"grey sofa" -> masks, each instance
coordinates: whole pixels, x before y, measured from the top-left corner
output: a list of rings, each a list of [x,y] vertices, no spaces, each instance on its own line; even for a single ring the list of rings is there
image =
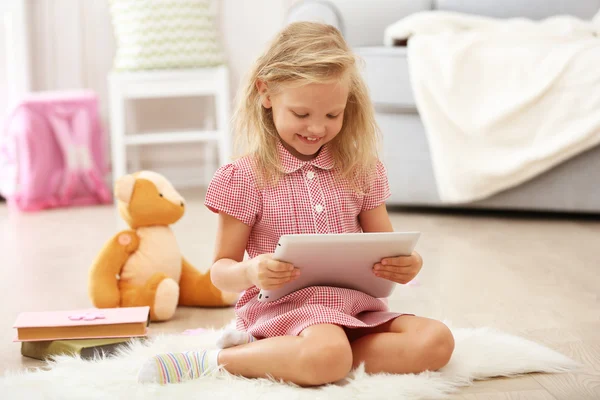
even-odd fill
[[[387,26],[415,12],[435,9],[455,11],[501,18],[522,17],[541,19],[554,15],[567,14],[590,20],[600,10],[600,0],[390,0],[306,0],[297,2],[288,15],[288,22],[303,20],[314,20],[329,23],[338,27],[348,42],[365,62],[364,74],[377,112],[377,120],[382,130],[384,143],[384,161],[388,170],[392,195],[387,204],[401,206],[451,207],[586,213],[600,213],[600,148],[594,148],[517,187],[512,188],[480,201],[464,204],[447,204],[441,202],[437,190],[427,141],[410,86],[405,46],[383,47],[384,31]]]

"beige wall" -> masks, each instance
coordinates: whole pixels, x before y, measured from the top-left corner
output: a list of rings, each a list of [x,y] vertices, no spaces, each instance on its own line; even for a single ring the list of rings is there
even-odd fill
[[[106,76],[111,68],[115,47],[107,0],[28,0],[30,17],[33,90],[51,90],[81,88],[91,88],[100,95],[102,118],[107,122],[107,93]],[[220,11],[219,29],[231,72],[231,91],[233,96],[246,70],[271,37],[283,24],[286,10],[295,0],[217,0]],[[137,101],[131,114],[136,116],[136,129],[148,130],[166,128],[192,127],[201,124],[203,111],[211,108],[201,99],[177,99],[170,101]],[[201,168],[202,150],[201,145],[193,146],[143,147],[141,153],[142,167],[167,171],[186,183],[200,183],[203,175],[197,171]]]

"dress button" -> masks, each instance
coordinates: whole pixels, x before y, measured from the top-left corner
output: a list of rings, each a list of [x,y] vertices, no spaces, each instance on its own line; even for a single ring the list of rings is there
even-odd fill
[[[315,173],[312,171],[308,171],[306,175],[309,180],[311,180],[315,177]]]
[[[315,206],[315,210],[318,214],[319,213],[323,211],[323,206],[319,204]]]

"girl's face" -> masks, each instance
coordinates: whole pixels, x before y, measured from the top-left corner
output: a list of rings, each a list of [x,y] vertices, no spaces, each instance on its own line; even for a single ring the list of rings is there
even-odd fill
[[[262,103],[265,108],[272,108],[272,112],[275,126],[287,150],[297,158],[306,161],[314,158],[322,146],[333,139],[341,130],[349,92],[348,84],[342,80],[338,82],[321,84],[313,83],[298,87],[286,87],[274,95],[266,94],[266,83],[258,82],[258,88],[262,96]]]

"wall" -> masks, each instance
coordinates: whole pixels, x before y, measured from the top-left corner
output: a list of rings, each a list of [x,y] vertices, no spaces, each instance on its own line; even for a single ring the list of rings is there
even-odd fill
[[[12,0],[0,2],[0,126],[3,126],[6,115],[14,104],[21,96],[30,90],[30,74],[28,36],[28,23],[26,9],[28,0]]]
[[[32,82],[34,90],[53,90],[79,88],[90,88],[97,92],[101,101],[101,115],[108,129],[107,92],[106,78],[111,68],[115,47],[107,0],[28,0],[30,28],[32,68]],[[245,71],[273,35],[283,24],[286,10],[295,0],[217,0],[220,13],[219,27],[224,48],[230,67],[231,94],[233,98]],[[131,127],[147,131],[156,129],[191,127],[201,124],[204,112],[211,108],[203,99],[176,99],[171,101],[144,100],[131,105],[127,115],[136,116],[130,120]],[[147,147],[140,148],[141,167],[154,169],[165,173],[180,185],[202,183],[202,146],[198,145]]]

